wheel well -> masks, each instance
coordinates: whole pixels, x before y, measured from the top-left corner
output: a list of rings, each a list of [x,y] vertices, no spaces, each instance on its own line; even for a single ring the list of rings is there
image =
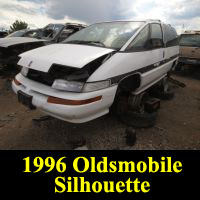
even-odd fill
[[[119,82],[117,91],[115,97],[114,101],[110,109],[111,113],[116,113],[116,111],[118,108],[118,102],[119,102],[121,97],[127,98],[130,94],[130,92],[134,91],[138,88],[140,87],[141,81],[141,77],[139,73],[138,73],[126,77]],[[128,105],[126,102],[126,106]]]
[[[136,89],[140,87],[141,81],[141,77],[139,73],[131,75],[127,77],[126,77],[119,82],[118,88],[122,93],[122,91],[127,92],[135,91]]]

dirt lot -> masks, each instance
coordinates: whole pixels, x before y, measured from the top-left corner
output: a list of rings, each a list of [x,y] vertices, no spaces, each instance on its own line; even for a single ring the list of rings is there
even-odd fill
[[[10,86],[10,81],[8,78],[0,76],[0,149],[73,149],[82,138],[86,139],[87,146],[91,149],[200,149],[200,81],[191,77],[179,76],[176,75],[175,78],[185,83],[188,87],[182,88],[176,87],[174,90],[176,95],[174,99],[169,101],[163,101],[162,100],[156,127],[145,129],[137,129],[137,139],[136,144],[132,147],[126,146],[125,133],[126,126],[110,115],[105,116],[85,124],[71,124],[55,119],[39,123],[33,123],[32,119],[44,115],[37,110],[35,111],[30,111],[25,107],[21,105],[17,102],[17,99]]]

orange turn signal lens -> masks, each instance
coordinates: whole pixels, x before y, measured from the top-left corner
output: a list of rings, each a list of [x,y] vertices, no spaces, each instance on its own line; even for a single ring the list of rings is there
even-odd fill
[[[19,86],[20,85],[22,84],[15,78],[14,79],[14,83]]]
[[[49,96],[47,102],[50,103],[56,104],[67,105],[73,105],[71,106],[82,105],[89,104],[94,102],[99,101],[102,99],[102,96],[99,96],[92,98],[84,100],[73,100],[63,99],[55,97]]]

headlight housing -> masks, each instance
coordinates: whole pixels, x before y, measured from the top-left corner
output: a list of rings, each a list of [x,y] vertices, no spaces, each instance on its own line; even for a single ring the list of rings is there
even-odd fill
[[[91,92],[103,89],[109,87],[110,87],[111,83],[110,80],[100,81],[98,82],[86,83],[74,81],[69,81],[58,79],[56,80],[55,80],[52,86],[52,88],[64,91],[73,92]]]
[[[84,85],[84,83],[80,82],[73,81],[69,81],[58,79],[56,80],[55,80],[52,86],[52,88],[65,91],[74,92],[81,92]]]
[[[82,91],[85,92],[91,92],[103,89],[110,87],[111,83],[111,82],[110,80],[106,80],[104,81],[95,82],[89,83],[85,83],[85,84]]]
[[[24,67],[22,67],[21,72],[22,75],[26,77],[28,73],[29,69],[30,68]]]

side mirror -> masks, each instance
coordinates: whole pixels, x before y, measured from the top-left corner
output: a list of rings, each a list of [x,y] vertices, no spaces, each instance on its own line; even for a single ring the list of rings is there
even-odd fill
[[[153,38],[151,39],[150,39],[149,43],[152,49],[153,48],[160,48],[164,46],[164,44],[162,40],[163,39]]]

